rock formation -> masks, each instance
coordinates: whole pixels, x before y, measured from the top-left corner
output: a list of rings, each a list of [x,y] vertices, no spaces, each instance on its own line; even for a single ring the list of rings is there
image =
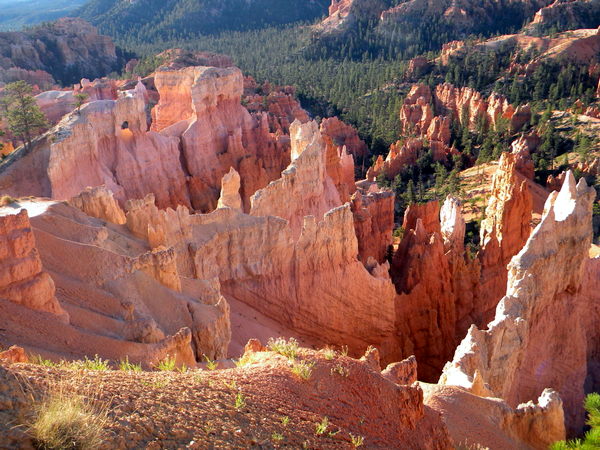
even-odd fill
[[[95,27],[80,19],[72,18],[63,18],[53,22],[38,26],[22,32],[8,32],[0,33],[0,64],[4,69],[11,68],[16,68],[29,71],[44,71],[52,75],[57,81],[67,84],[77,81],[84,76],[93,77],[103,76],[117,69],[121,62],[117,56],[115,46],[110,37],[99,35]]]
[[[380,0],[331,0],[331,4],[329,8],[329,15],[314,28],[321,33],[331,33],[340,32],[348,29],[360,20],[377,19],[380,14],[385,8],[385,3]]]
[[[422,219],[417,217],[415,224],[408,225],[405,229],[404,236],[393,259],[392,268],[392,275],[398,294],[396,301],[396,323],[401,355],[415,355],[419,364],[419,373],[423,380],[432,381],[455,347],[455,299],[451,288],[450,269],[444,250],[444,242],[441,235],[439,219],[439,207],[436,202],[430,204],[434,213],[429,217],[435,225],[435,230],[427,230]]]
[[[26,304],[24,296],[18,304],[0,300],[0,314],[12,319],[3,325],[5,338],[28,349],[41,350],[48,356],[79,358],[96,354],[117,361],[126,355],[133,361],[149,366],[169,355],[182,364],[192,366],[206,355],[212,358],[226,357],[230,339],[229,308],[215,280],[184,280],[178,273],[175,250],[163,246],[152,249],[121,226],[93,218],[69,205],[46,200],[21,200],[16,206],[2,208],[2,213],[16,207],[24,209],[18,216],[4,216],[26,220],[28,210],[32,216],[28,240],[30,246],[34,235],[37,248],[28,256],[49,272],[37,276],[51,286],[53,312],[68,314],[70,319],[68,323],[43,319],[37,310],[50,310],[42,307],[43,291],[33,292],[35,301]],[[84,211],[98,211],[99,199],[110,200],[104,190],[87,191],[75,201]],[[15,281],[7,292],[16,292],[19,284]],[[27,279],[25,286],[38,286]],[[21,237],[10,242],[24,242]],[[112,202],[112,211],[119,208]],[[54,284],[57,288],[54,298]]]
[[[155,83],[160,95],[160,102],[153,110],[153,130],[162,130],[161,134],[180,138],[186,171],[190,177],[188,183],[192,207],[201,211],[210,211],[217,206],[221,177],[233,166],[241,176],[241,192],[245,210],[249,210],[249,197],[257,190],[276,178],[289,162],[285,137],[271,134],[268,128],[268,116],[264,114],[254,118],[240,103],[243,90],[243,77],[238,68],[223,69],[204,67],[195,67],[174,71],[162,70],[155,73]]]
[[[401,141],[391,144],[389,152],[385,159],[380,155],[373,166],[369,168],[366,175],[367,179],[372,181],[381,174],[384,174],[387,179],[392,179],[405,168],[413,164],[415,164],[423,148],[423,140],[418,138],[410,138],[403,142]]]
[[[427,85],[415,84],[411,88],[400,111],[400,120],[403,139],[393,144],[385,160],[381,158],[367,171],[367,178],[371,180],[381,174],[391,180],[407,166],[415,164],[420,155],[426,141],[435,161],[445,161],[449,155],[457,154],[456,149],[450,147],[451,133],[451,120],[457,120],[464,126],[473,129],[478,122],[483,121],[487,126],[496,127],[500,125],[501,120],[505,121],[512,131],[517,131],[530,120],[531,112],[528,105],[515,107],[509,104],[505,97],[493,93],[487,100],[480,93],[470,88],[457,88],[447,82],[437,86],[433,93]],[[520,166],[525,173],[529,170],[523,153]]]
[[[35,96],[36,102],[50,123],[55,124],[59,122],[62,117],[72,111],[75,106],[75,99],[72,91],[45,91]]]
[[[31,150],[23,148],[0,168],[0,184],[4,192],[15,195],[29,195],[49,197],[61,200],[68,200],[87,187],[104,185],[114,193],[116,199],[122,203],[129,198],[138,198],[155,191],[158,205],[162,207],[179,204],[190,205],[185,175],[181,165],[178,139],[147,131],[144,96],[145,88],[139,83],[135,90],[123,92],[118,100],[95,101],[85,104],[79,112],[74,112],[67,116],[52,130],[36,142]]]
[[[547,6],[540,9],[535,15],[528,28],[544,31],[554,26],[561,29],[571,29],[592,28],[598,24],[593,20],[600,15],[600,4],[594,0],[572,0],[568,1],[556,0]]]
[[[321,133],[326,140],[328,145],[333,145],[339,148],[345,146],[347,152],[357,158],[366,156],[368,152],[367,146],[364,141],[361,140],[356,129],[350,125],[344,123],[336,117],[326,118],[321,121],[320,129]]]
[[[511,258],[519,252],[530,235],[531,229],[531,218],[533,207],[532,197],[527,180],[517,170],[517,159],[515,154],[503,153],[498,167],[493,177],[491,194],[485,213],[485,218],[481,224],[480,235],[481,249],[478,255],[481,265],[481,279],[478,288],[480,293],[478,305],[473,313],[477,316],[482,315],[473,321],[482,325],[491,320],[498,302],[504,293],[507,279],[507,265]]]
[[[0,217],[0,264],[2,276],[0,280],[0,298],[13,302],[33,310],[47,312],[58,316],[55,320],[68,323],[69,315],[60,305],[55,296],[55,286],[51,277],[43,268],[29,220],[27,212],[22,210],[16,213],[5,207]]]
[[[217,207],[222,208],[226,207],[238,210],[241,210],[242,206],[241,198],[239,194],[240,184],[240,178],[238,173],[232,167],[226,175],[224,175],[221,184],[221,193]]]
[[[447,364],[440,380],[443,384],[462,386],[478,395],[502,397],[512,406],[536,398],[546,388],[552,388],[560,394],[565,406],[565,418],[568,428],[574,432],[583,425],[582,403],[587,372],[596,365],[597,344],[593,344],[596,334],[596,308],[592,306],[598,299],[597,292],[592,293],[586,289],[586,274],[598,275],[591,268],[597,265],[588,258],[591,236],[591,206],[595,196],[594,190],[588,187],[583,179],[576,185],[573,175],[569,172],[560,192],[553,192],[548,198],[542,219],[523,248],[510,262],[506,295],[498,305],[495,318],[483,332],[473,325],[456,352],[453,361]]]
[[[414,24],[424,20],[436,20],[454,29],[471,33],[486,29],[497,20],[502,20],[506,21],[515,20],[515,17],[525,18],[532,17],[538,9],[549,4],[553,0],[519,0],[511,3],[511,8],[505,8],[501,4],[491,3],[482,3],[470,0],[453,0],[429,1],[409,0],[382,12],[380,26],[383,30],[390,28],[399,23]]]
[[[310,122],[305,125],[295,121],[290,127],[290,135],[292,146],[292,164],[281,174],[281,178],[273,182],[265,188],[256,192],[251,199],[251,209],[250,214],[257,216],[277,216],[288,220],[293,231],[298,234],[303,226],[305,216],[311,215],[319,219],[328,211],[342,203],[334,182],[327,172],[327,152],[316,122]]]
[[[480,93],[468,87],[457,88],[447,82],[437,86],[435,91],[434,98],[437,111],[445,111],[460,121],[462,125],[470,128],[474,128],[477,120],[482,119],[488,124],[495,127],[501,118],[507,120],[511,130],[517,131],[530,119],[531,113],[528,107],[515,108],[514,106],[509,104],[505,97],[494,93],[487,99],[484,99]],[[463,123],[463,120],[468,120],[468,123]]]
[[[209,280],[218,278],[224,295],[248,305],[267,316],[316,342],[349,346],[352,352],[362,351],[367,345],[378,345],[393,334],[394,318],[394,289],[385,267],[372,262],[366,268],[358,259],[359,249],[350,204],[341,205],[338,193],[326,169],[327,146],[323,143],[316,122],[302,124],[295,122],[291,127],[292,152],[295,158],[279,179],[256,193],[252,199],[251,216],[230,208],[221,208],[209,214],[191,214],[185,208],[158,210],[152,198],[128,203],[127,226],[138,236],[148,239],[154,248],[162,245],[175,248],[178,269],[183,276]],[[350,281],[353,287],[342,292],[337,286]],[[384,228],[387,221],[374,218]]]
[[[251,114],[259,120],[264,115],[261,113],[267,113],[270,132],[275,133],[289,134],[289,127],[296,119],[305,124],[309,119],[309,115],[301,106],[295,96],[295,88],[291,86],[271,86],[267,81],[259,86],[252,77],[244,77],[244,92],[242,100],[246,108]]]
[[[511,143],[512,153],[516,155],[516,168],[521,174],[530,179],[533,179],[534,175],[534,164],[531,155],[537,148],[541,142],[541,138],[535,132],[528,135],[522,135]]]
[[[358,257],[363,263],[367,263],[371,257],[380,263],[384,262],[388,256],[391,243],[394,224],[394,209],[395,197],[391,191],[378,189],[374,182],[366,189],[362,188],[353,194],[351,199],[354,227],[358,242]]]
[[[466,255],[464,246],[465,224],[459,203],[449,196],[441,211],[437,202],[409,206],[405,213],[403,223],[404,235],[393,258],[391,272],[398,295],[396,299],[397,333],[400,344],[399,353],[393,353],[397,359],[415,353],[423,380],[434,380],[471,324],[485,325],[493,314],[507,280],[507,263],[520,249],[529,236],[532,207],[532,199],[527,180],[516,171],[516,157],[510,154],[503,154],[500,165],[495,174],[490,199],[481,231],[482,247],[476,259],[471,259]]]
[[[115,200],[112,192],[101,186],[92,188],[88,187],[79,194],[71,199],[69,203],[73,206],[79,209],[89,216],[105,220],[115,224],[123,224],[127,222],[123,211]]]
[[[503,399],[480,397],[455,386],[435,385],[424,385],[424,403],[441,414],[455,445],[478,445],[485,448],[535,448],[544,449],[565,437],[564,417],[561,400],[558,394],[550,389],[545,389],[537,400],[537,405],[532,400],[512,408]]]

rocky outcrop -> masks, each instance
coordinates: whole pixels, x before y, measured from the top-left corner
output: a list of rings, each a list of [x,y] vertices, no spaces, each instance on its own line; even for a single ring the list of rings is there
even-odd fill
[[[425,134],[434,116],[434,112],[432,103],[433,99],[431,91],[427,85],[421,84],[417,84],[412,86],[408,94],[400,111],[400,120],[402,128],[402,133],[406,135],[417,134]]]
[[[269,132],[269,122],[283,123],[286,118],[263,112],[252,115],[241,105],[242,73],[236,68],[223,69],[204,67],[194,67],[175,71],[162,70],[153,77],[161,99],[153,111],[153,131],[148,131],[147,103],[150,95],[140,81],[130,90],[117,91],[118,85],[100,80],[89,83],[84,79],[76,91],[108,99],[91,101],[66,116],[51,130],[36,141],[32,149],[22,149],[0,166],[0,186],[6,194],[42,196],[63,200],[69,199],[88,187],[107,186],[122,207],[127,199],[143,198],[151,192],[160,208],[182,205],[202,211],[210,211],[217,207],[222,177],[233,167],[240,175],[242,203],[245,211],[250,209],[250,196],[276,178],[289,163],[289,137],[278,130],[274,133]],[[353,190],[353,168],[351,156],[331,155],[331,169],[339,174],[338,186],[348,199]],[[112,101],[113,93],[119,97]]]
[[[187,277],[208,280],[218,279],[224,295],[248,305],[270,318],[317,343],[347,345],[354,354],[371,345],[379,345],[394,334],[394,289],[385,266],[372,261],[366,267],[358,260],[359,248],[350,204],[341,205],[338,193],[327,171],[326,159],[327,151],[315,122],[304,124],[296,122],[291,127],[293,163],[282,173],[282,177],[253,195],[251,216],[231,208],[221,208],[209,214],[191,214],[185,208],[158,210],[152,199],[128,202],[127,225],[136,235],[148,239],[152,246],[164,245],[176,249],[178,272]],[[340,285],[348,288],[340,291]]]
[[[368,189],[360,189],[353,194],[351,201],[354,226],[358,242],[358,258],[365,264],[372,258],[381,264],[385,261],[389,253],[394,225],[394,210],[395,196],[391,191],[377,188],[376,184],[371,184]]]
[[[276,180],[263,189],[256,192],[251,199],[251,209],[250,214],[256,216],[276,216],[288,220],[295,234],[299,234],[304,222],[304,217],[310,215],[320,220],[326,212],[341,204],[340,196],[332,179],[327,172],[327,148],[318,129],[318,125],[315,121],[304,124],[295,121],[291,126],[290,133],[292,149],[292,162],[288,168],[282,172],[280,179]]]
[[[45,91],[35,96],[36,102],[50,123],[54,125],[59,122],[62,117],[72,111],[75,106],[75,98],[72,91]]]
[[[530,179],[533,179],[534,175],[534,164],[531,155],[538,147],[541,142],[541,138],[535,133],[521,136],[511,143],[512,152],[516,157],[516,168],[521,174]]]
[[[349,205],[339,207],[325,214],[319,222],[312,216],[306,217],[299,236],[294,236],[286,220],[273,217],[256,217],[243,214],[229,208],[223,208],[206,215],[188,215],[181,206],[178,211],[158,211],[151,202],[144,202],[128,212],[132,226],[139,230],[146,230],[165,240],[154,243],[174,244],[181,274],[201,279],[218,279],[225,295],[247,304],[276,321],[317,342],[349,346],[351,352],[355,353],[369,345],[379,344],[393,333],[393,305],[394,289],[384,266],[372,265],[369,272],[357,259],[358,246]],[[338,285],[351,282],[351,289],[340,291]]]
[[[55,295],[55,285],[51,277],[44,269],[36,245],[36,241],[31,228],[27,211],[22,210],[16,214],[5,206],[0,214],[0,264],[2,276],[0,278],[0,298],[6,301],[13,302],[33,310],[46,312],[57,316],[55,320],[62,322],[68,322],[70,315],[62,308]]]
[[[406,167],[415,164],[424,148],[430,148],[434,161],[446,161],[448,157],[458,153],[456,149],[450,147],[452,120],[458,120],[462,126],[474,129],[477,123],[483,122],[486,126],[495,127],[507,125],[513,131],[517,131],[530,120],[531,112],[528,105],[520,106],[516,108],[509,104],[505,97],[493,93],[487,100],[480,93],[469,88],[456,88],[448,82],[437,86],[433,93],[427,85],[415,84],[411,88],[400,111],[400,123],[404,139],[392,144],[390,151],[385,160],[379,158],[367,173],[367,178],[373,180],[381,173],[390,181]],[[524,153],[520,167],[526,172],[528,168]]]
[[[321,33],[333,33],[347,30],[351,27],[358,21],[365,21],[371,19],[377,19],[381,12],[385,10],[385,2],[378,0],[332,0],[331,4],[329,8],[329,15],[321,22],[315,26],[315,30]]]
[[[553,0],[522,0],[511,2],[511,8],[506,8],[503,4],[487,2],[483,3],[470,0],[453,0],[429,1],[409,0],[382,12],[380,28],[384,30],[391,29],[396,24],[415,24],[425,20],[434,20],[442,23],[454,30],[469,33],[484,32],[489,27],[495,25],[498,20],[507,23],[511,23],[515,20],[520,23],[525,19],[533,16],[538,9],[549,4]]]
[[[89,216],[105,220],[115,224],[124,224],[126,221],[125,215],[123,211],[115,200],[111,191],[108,190],[103,186],[92,188],[88,187],[76,196],[70,199],[69,203],[73,206],[79,209]]]
[[[528,28],[539,32],[543,32],[553,27],[560,31],[585,28],[592,28],[597,26],[597,18],[600,17],[600,4],[594,0],[556,0],[551,4],[542,8],[536,13]]]
[[[270,133],[274,133],[289,134],[289,128],[292,122],[298,120],[303,123],[309,122],[309,115],[301,106],[299,102],[295,97],[295,88],[291,86],[272,86],[268,81],[259,86],[252,77],[244,77],[244,93],[242,98],[242,102],[251,114],[259,120],[264,116],[263,113],[267,113]]]
[[[455,348],[456,304],[455,294],[452,289],[451,269],[440,227],[440,210],[438,202],[432,202],[422,205],[411,205],[405,213],[403,225],[404,235],[393,258],[391,273],[398,294],[396,298],[396,316],[397,336],[400,353],[393,356],[399,357],[414,354],[419,364],[419,374],[421,379],[428,381],[434,380]]]
[[[418,79],[430,70],[431,64],[427,58],[422,56],[418,56],[410,60],[404,76],[408,80],[414,79],[414,80]]]
[[[86,101],[104,100],[114,100],[118,99],[119,81],[117,80],[106,78],[96,79],[92,81],[86,78],[83,78],[78,85],[75,85],[75,92],[79,92],[84,94],[87,96]],[[132,88],[135,87],[136,82],[134,80]]]
[[[517,254],[529,237],[531,230],[531,218],[533,207],[532,195],[527,181],[517,170],[517,158],[515,154],[503,153],[498,167],[493,178],[490,198],[485,213],[485,218],[481,224],[480,235],[481,249],[478,255],[481,265],[481,279],[478,288],[480,292],[479,302],[473,314],[478,317],[481,313],[482,318],[478,318],[473,322],[483,325],[492,319],[497,304],[504,292],[507,280],[507,265],[513,256]]]
[[[28,70],[16,67],[10,67],[7,69],[0,67],[0,83],[9,83],[21,80],[25,81],[35,87],[36,86],[42,89],[51,89],[56,83],[52,75],[45,71],[41,70]]]
[[[117,361],[127,355],[130,360],[150,366],[169,355],[190,368],[205,355],[213,359],[226,357],[231,334],[228,303],[221,294],[218,281],[213,279],[200,280],[184,279],[179,274],[176,251],[171,247],[149,248],[145,240],[135,236],[124,227],[91,217],[68,204],[42,200],[25,200],[18,205],[32,213],[30,236],[34,236],[41,261],[56,283],[56,297],[70,318],[70,322],[41,320],[39,313],[10,302],[0,302],[0,315],[13,318],[3,325],[5,339],[27,348],[34,348],[56,358],[80,358],[94,354]],[[97,208],[100,199],[111,200],[104,190],[94,190],[79,197],[77,201],[85,212]]]
[[[29,71],[44,71],[52,75],[54,79],[64,84],[69,84],[77,81],[84,76],[93,77],[100,77],[118,69],[121,62],[117,56],[115,46],[110,37],[99,35],[95,27],[80,19],[72,18],[63,18],[53,22],[44,24],[22,32],[8,32],[0,33],[0,66],[6,69],[12,67]]]
[[[368,153],[367,145],[360,138],[356,129],[350,125],[344,123],[336,117],[332,117],[330,118],[326,118],[321,121],[320,130],[323,137],[328,145],[332,145],[339,148],[345,146],[347,152],[357,158],[366,156]]]
[[[392,179],[405,168],[416,163],[417,160],[423,149],[423,139],[417,138],[410,138],[403,141],[399,141],[390,145],[390,150],[384,161],[382,155],[379,155],[374,165],[368,169],[366,176],[368,180],[373,180],[382,173],[387,179]]]
[[[559,34],[554,33],[549,36],[534,36],[540,33],[531,27],[525,28],[525,32],[514,34],[503,35],[478,42],[454,46],[449,44],[442,52],[439,62],[446,66],[452,58],[460,59],[468,53],[472,54],[477,52],[489,54],[509,51],[526,53],[532,49],[536,50],[536,56],[521,63],[512,60],[507,70],[509,74],[519,76],[531,76],[544,60],[552,60],[564,63],[570,63],[578,65],[593,65],[598,63],[597,55],[600,44],[600,36],[597,31],[598,20],[591,19],[593,24],[588,28],[575,29]],[[544,33],[550,30],[543,30]]]
[[[455,446],[467,444],[487,448],[546,448],[565,437],[564,417],[561,400],[558,394],[550,389],[545,389],[537,400],[537,405],[532,400],[512,408],[503,399],[480,397],[455,386],[435,385],[422,385],[424,390],[424,403],[441,414]]]
[[[52,130],[36,142],[31,150],[22,149],[0,169],[0,185],[4,192],[15,195],[31,195],[67,200],[77,195],[88,186],[105,186],[114,193],[115,198],[122,204],[129,198],[138,198],[155,192],[157,204],[161,207],[181,204],[190,206],[190,201],[185,174],[181,165],[178,139],[147,131],[144,95],[145,89],[141,83],[133,90],[123,92],[118,100],[95,101],[85,104],[79,112],[74,112],[67,116]]]
[[[161,99],[152,112],[154,130],[162,130],[160,134],[180,138],[185,169],[189,176],[188,184],[192,206],[198,211],[209,211],[216,208],[222,176],[232,167],[241,175],[241,193],[245,210],[249,210],[249,197],[272,180],[276,179],[289,162],[289,154],[287,150],[287,137],[270,133],[268,115],[264,113],[255,118],[240,104],[243,90],[243,76],[237,67],[224,69],[204,67],[191,67],[175,71],[162,70],[155,73],[155,83]]]
[[[238,173],[232,167],[226,175],[224,175],[221,184],[221,192],[217,207],[222,208],[226,207],[238,210],[241,210],[242,206],[241,198],[239,194],[240,184],[240,178]]]
[[[8,350],[0,351],[0,361],[4,363],[26,363],[30,361],[26,354],[23,348],[12,345]]]
[[[541,222],[532,233],[524,247],[510,262],[506,294],[498,305],[495,318],[484,332],[473,326],[457,350],[452,362],[447,364],[440,380],[443,384],[462,386],[476,393],[501,397],[513,405],[536,398],[547,387],[553,388],[559,393],[564,403],[566,424],[571,431],[578,430],[583,424],[582,405],[586,375],[597,363],[597,347],[589,345],[597,334],[595,325],[589,328],[597,319],[596,308],[592,306],[599,298],[585,289],[586,268],[591,240],[591,207],[596,193],[582,179],[576,186],[574,176],[569,172],[560,192],[554,192],[548,197]]]
[[[495,127],[498,123],[500,119],[506,120],[512,131],[517,131],[530,119],[531,113],[529,107],[516,108],[509,104],[505,97],[494,93],[487,99],[484,99],[480,93],[468,87],[457,88],[447,82],[437,86],[434,96],[437,111],[445,111],[452,114],[456,119],[460,121],[462,126],[466,126],[470,128],[474,128],[478,120],[483,120],[489,125]],[[466,119],[468,123],[463,123]]]
[[[348,202],[352,194],[356,191],[355,178],[355,170],[354,159],[352,155],[348,153],[345,146],[336,146],[328,136],[321,134],[326,147],[326,172],[333,182],[337,190],[342,203]]]

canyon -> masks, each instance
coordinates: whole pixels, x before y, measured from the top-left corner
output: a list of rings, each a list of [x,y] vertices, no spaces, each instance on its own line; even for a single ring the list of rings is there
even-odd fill
[[[104,445],[111,448],[262,447],[449,449],[453,448],[542,449],[586,430],[585,395],[599,390],[600,252],[594,242],[599,161],[594,139],[587,154],[581,142],[598,130],[598,29],[584,28],[541,37],[519,33],[494,37],[444,43],[439,56],[425,53],[399,66],[394,87],[404,96],[390,119],[399,129],[390,142],[347,121],[348,111],[288,86],[245,75],[231,57],[202,50],[170,49],[156,55],[151,72],[145,59],[130,59],[119,79],[103,75],[125,64],[111,40],[83,21],[70,18],[26,32],[0,33],[0,80],[26,79],[36,84],[34,102],[48,119],[48,127],[27,146],[7,135],[0,171],[0,448],[26,448],[39,445],[26,425],[34,414],[31,403],[49,393],[53,383],[66,383],[77,396],[90,392],[107,410]],[[560,24],[559,15],[581,16],[579,8],[594,12],[592,2],[515,1],[506,9],[470,1],[393,3],[377,0],[332,0],[327,18],[310,27],[311,46],[319,39],[337,38],[368,22],[382,36],[398,24],[429,20],[474,32],[511,14],[529,29]],[[541,109],[539,101],[509,101],[514,95],[450,82],[441,71],[474,52],[501,54],[501,48],[538,49],[536,57],[510,60],[499,74],[524,79],[549,60],[582,66],[594,82],[585,99]],[[477,159],[490,135],[501,150],[484,161]],[[562,151],[542,168],[540,160],[551,144]],[[51,30],[55,44],[44,48],[44,29]],[[340,112],[321,117],[304,107]],[[375,89],[363,98],[368,109],[370,98],[382,94]],[[465,151],[463,136],[478,142]],[[459,187],[450,191],[450,169]],[[45,54],[47,47],[60,49],[60,55]]]

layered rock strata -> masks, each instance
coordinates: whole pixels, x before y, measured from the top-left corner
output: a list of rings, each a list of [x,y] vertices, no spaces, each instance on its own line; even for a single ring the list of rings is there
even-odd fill
[[[9,210],[4,210],[0,216],[0,274],[0,298],[4,299],[34,310],[46,312],[57,316],[55,320],[68,323],[69,315],[61,306],[55,296],[55,285],[51,277],[44,269],[38,251],[27,212],[25,210],[15,213]]]

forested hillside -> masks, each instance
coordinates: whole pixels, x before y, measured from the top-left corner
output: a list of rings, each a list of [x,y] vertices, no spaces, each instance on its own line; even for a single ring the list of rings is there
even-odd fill
[[[33,25],[41,22],[53,20],[67,15],[84,4],[86,0],[0,0],[0,31],[20,29],[25,26]]]
[[[285,0],[144,0],[131,1],[110,0],[91,0],[77,12],[79,16],[98,26],[101,32],[116,37],[123,42],[159,42],[172,39],[183,40],[203,34],[210,34],[227,30],[247,30],[305,20],[312,20],[324,16],[327,12],[328,0],[307,0],[303,1]]]

